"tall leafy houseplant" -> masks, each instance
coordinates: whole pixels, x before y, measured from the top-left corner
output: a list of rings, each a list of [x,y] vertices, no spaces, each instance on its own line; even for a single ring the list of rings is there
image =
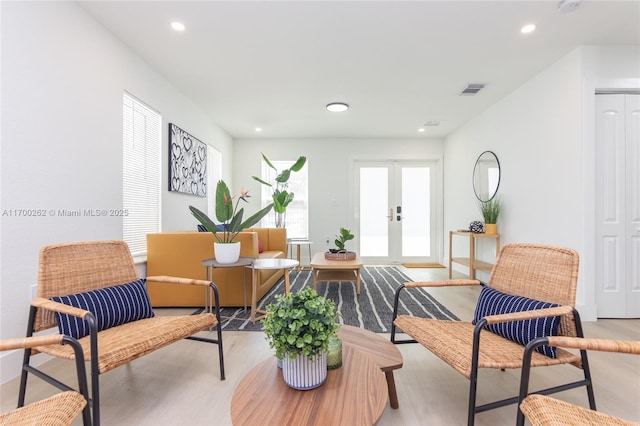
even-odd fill
[[[247,219],[243,221],[244,208],[239,208],[240,201],[248,203],[249,196],[247,191],[242,190],[234,206],[233,198],[227,185],[223,180],[217,182],[216,193],[216,199],[215,212],[218,225],[203,212],[193,206],[189,206],[191,213],[208,231],[213,233],[216,239],[220,243],[233,243],[238,233],[244,229],[251,227],[260,221],[263,217],[267,215],[274,205],[270,204]]]
[[[301,155],[294,164],[290,168],[279,171],[266,156],[264,153],[261,153],[263,159],[268,166],[276,172],[275,183],[269,183],[256,176],[252,176],[253,179],[272,188],[273,209],[276,213],[276,226],[280,228],[285,227],[286,208],[294,198],[294,193],[288,191],[288,182],[292,172],[299,172],[306,163],[307,158]]]

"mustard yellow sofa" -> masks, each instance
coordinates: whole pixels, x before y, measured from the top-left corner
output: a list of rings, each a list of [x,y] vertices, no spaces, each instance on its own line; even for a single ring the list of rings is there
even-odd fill
[[[214,248],[215,237],[209,232],[197,232],[172,232],[151,234],[147,234],[147,276],[177,276],[196,279],[206,279],[206,268],[201,264],[204,259],[215,257]],[[286,228],[249,228],[238,234],[237,239],[241,244],[241,256],[256,258],[285,258],[287,254]],[[196,286],[189,288],[151,281],[147,281],[147,285],[152,307],[203,307],[205,299],[205,290]],[[225,307],[244,306],[244,291],[245,267],[235,268],[215,268],[212,279],[218,288],[220,297],[220,305]],[[258,275],[257,300],[263,297],[283,275],[283,270],[259,270]],[[252,294],[252,270],[246,269],[247,289],[247,300],[250,304]],[[259,245],[264,249],[260,253]]]

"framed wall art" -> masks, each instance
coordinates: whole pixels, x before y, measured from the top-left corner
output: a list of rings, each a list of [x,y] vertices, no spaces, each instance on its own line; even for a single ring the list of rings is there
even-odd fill
[[[169,123],[169,190],[203,197],[207,196],[207,145],[172,123]]]

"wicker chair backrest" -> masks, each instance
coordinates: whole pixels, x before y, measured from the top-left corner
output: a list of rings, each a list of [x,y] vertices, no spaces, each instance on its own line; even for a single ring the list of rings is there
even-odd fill
[[[488,285],[493,288],[502,292],[510,294],[562,305],[575,307],[578,276],[579,256],[575,250],[562,247],[524,243],[512,243],[503,246],[490,275]],[[573,315],[568,315],[562,319],[559,329],[559,335],[576,336],[576,327]]]
[[[38,297],[47,298],[68,295],[136,281],[139,276],[128,246],[124,241],[110,240],[60,244],[45,246],[40,250],[38,285]],[[39,309],[34,326],[34,331],[38,331],[56,326],[55,317],[52,312]]]

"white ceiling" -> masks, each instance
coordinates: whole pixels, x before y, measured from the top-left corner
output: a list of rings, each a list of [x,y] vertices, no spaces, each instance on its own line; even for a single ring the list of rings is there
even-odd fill
[[[556,1],[475,1],[81,1],[82,7],[211,116],[213,120],[235,138],[311,138],[334,137],[389,138],[445,137],[579,45],[635,44],[640,50],[640,1],[585,1],[571,13],[559,13]],[[487,83],[486,88],[474,97],[457,95],[469,83]],[[352,107],[347,113],[329,113],[324,106],[333,101],[344,101]],[[184,33],[175,33],[168,24],[176,19],[186,24]],[[527,36],[519,32],[525,23],[536,23],[537,30]],[[426,121],[438,120],[441,125],[418,132]]]

